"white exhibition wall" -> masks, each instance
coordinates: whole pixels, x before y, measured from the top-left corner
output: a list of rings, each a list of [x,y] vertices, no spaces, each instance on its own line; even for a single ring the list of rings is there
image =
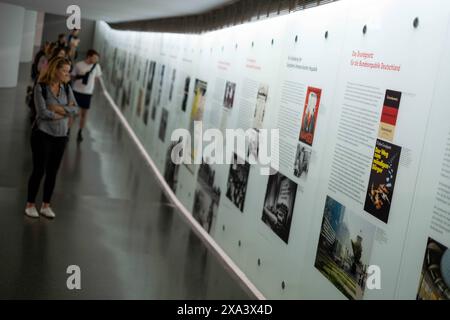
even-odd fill
[[[266,297],[276,299],[450,299],[450,112],[447,86],[450,81],[450,3],[445,0],[420,1],[416,0],[342,0],[337,2],[278,17],[199,35],[114,31],[104,23],[97,23],[95,47],[100,51],[108,90],[170,185],[184,205]],[[203,121],[203,128],[253,129],[253,139],[263,127],[280,129],[279,154],[279,171],[271,176],[261,175],[259,165],[241,164],[234,165],[212,164],[174,166],[169,156],[176,142],[170,141],[173,130],[183,128],[193,131],[194,120]],[[250,145],[248,153],[257,152]]]

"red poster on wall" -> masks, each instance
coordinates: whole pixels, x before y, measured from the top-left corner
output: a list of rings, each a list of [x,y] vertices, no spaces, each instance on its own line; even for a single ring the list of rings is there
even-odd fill
[[[322,89],[308,87],[306,97],[301,125],[301,128],[299,140],[311,146],[312,146],[313,142],[318,113],[319,108]]]

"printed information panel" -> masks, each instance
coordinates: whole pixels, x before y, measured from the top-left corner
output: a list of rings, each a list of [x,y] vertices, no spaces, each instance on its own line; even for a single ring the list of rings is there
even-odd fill
[[[114,30],[104,23],[97,23],[94,47],[100,51],[107,89],[154,160],[170,187],[199,224],[224,250],[268,299],[448,299],[450,283],[450,135],[447,86],[450,69],[450,2],[443,0],[424,1],[412,0],[341,0],[332,3],[282,16],[249,23],[199,35],[127,32]],[[228,154],[225,149],[235,142],[226,138],[229,129],[246,131],[245,143]],[[278,132],[279,139],[266,139],[264,132]],[[178,156],[189,162],[183,164],[173,161]],[[179,129],[185,134],[171,139]]]

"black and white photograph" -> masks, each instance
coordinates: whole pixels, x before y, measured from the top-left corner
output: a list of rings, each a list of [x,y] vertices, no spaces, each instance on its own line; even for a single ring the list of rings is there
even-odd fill
[[[154,78],[155,74],[156,62],[152,61],[151,60],[149,68],[148,79],[146,88],[145,101],[145,107],[143,119],[145,125],[149,124],[148,123],[149,118],[150,114],[150,103],[152,95],[152,93]]]
[[[206,163],[201,164],[198,172],[197,185],[194,197],[193,216],[202,226],[210,234],[214,229],[218,207],[219,205],[221,192],[220,187],[215,185],[215,171]]]
[[[251,129],[250,133],[247,138],[248,140],[248,150],[247,155],[248,159],[251,164],[255,164],[258,163],[259,149],[259,132],[253,129]]]
[[[158,107],[159,108],[161,101],[162,92],[163,88],[165,71],[165,65],[161,65],[161,66],[157,73],[159,77],[158,80],[159,80],[158,85],[155,92],[155,96],[152,100],[151,120],[155,122],[157,111]]]
[[[184,113],[186,110],[189,94],[190,81],[191,79],[190,77],[186,77],[184,85],[184,90],[182,104],[182,108],[181,108]]]
[[[163,143],[165,140],[166,132],[167,128],[168,116],[168,112],[164,107],[162,110],[161,116],[161,120],[159,130],[159,138]]]
[[[229,110],[233,108],[235,94],[236,88],[236,84],[232,82],[228,81],[226,83],[224,97],[223,106],[227,109]]]
[[[116,48],[115,47],[113,52],[114,52],[112,56],[112,65],[110,77],[110,81],[115,88],[116,85],[116,72],[115,72],[117,64],[117,55],[118,49]]]
[[[416,299],[419,300],[450,300],[450,250],[443,244],[431,238],[428,238],[428,242],[426,248],[422,266],[419,288]]]
[[[233,154],[233,162],[230,166],[229,174],[227,184],[227,188],[226,197],[242,212],[243,212],[246,194],[250,168],[250,164],[246,161],[240,160],[238,164],[238,156],[235,154]]]
[[[367,271],[370,264],[370,259],[375,236],[376,227],[371,224],[358,215],[352,212],[342,204],[331,197],[327,196],[324,209],[322,224],[315,263],[315,267],[340,291],[349,299],[354,300],[359,300],[363,298],[366,285],[367,276]]]
[[[169,92],[169,101],[172,101],[173,93],[175,84],[176,74],[176,69],[173,69],[172,72],[171,82]]]
[[[144,92],[142,88],[139,88],[138,95],[137,105],[136,112],[137,117],[141,117],[144,106],[143,107],[144,101]]]
[[[152,104],[151,116],[151,120],[154,121],[155,121],[156,117],[156,110],[157,112],[156,104],[156,100],[154,100]]]
[[[126,105],[127,107],[131,106],[131,100],[132,84],[130,80],[128,83],[126,97]]]
[[[145,64],[144,75],[142,79],[143,83],[142,82],[142,87],[146,88],[146,82],[148,79],[148,75],[151,70],[149,69],[151,62],[150,60],[146,60]]]
[[[311,148],[300,143],[297,145],[297,149],[295,157],[294,166],[294,176],[298,178],[302,177],[306,177],[308,173],[309,166],[311,155]]]
[[[158,89],[156,106],[157,108],[160,106],[161,102],[162,93],[164,85],[164,79],[166,67],[167,66],[163,65],[161,66],[159,84]]]
[[[127,90],[123,87],[119,90],[122,91],[120,102],[120,105],[121,111],[125,111],[125,110],[127,106],[127,99],[128,101],[127,94]]]
[[[167,150],[166,157],[164,175],[164,177],[166,181],[172,190],[172,191],[176,192],[178,181],[178,177],[179,169],[180,165],[175,164],[173,160],[172,159],[172,153],[175,146],[182,142],[180,137],[180,140],[171,142]],[[182,153],[178,155],[182,158]]]
[[[256,100],[256,104],[253,119],[253,128],[257,130],[261,129],[263,126],[264,119],[266,111],[266,106],[268,97],[268,93],[269,89],[267,85],[263,84],[261,84],[258,89]]]
[[[262,217],[262,221],[287,244],[289,239],[292,217],[297,191],[297,184],[279,172],[270,176],[269,179],[266,192]]]

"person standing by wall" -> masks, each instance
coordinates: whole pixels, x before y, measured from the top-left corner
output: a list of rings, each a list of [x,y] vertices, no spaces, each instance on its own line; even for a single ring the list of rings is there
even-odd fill
[[[69,34],[67,40],[67,45],[71,46],[70,45],[70,43],[73,41],[71,40],[75,40],[79,38],[79,29],[72,29]]]
[[[66,35],[63,33],[62,33],[58,35],[58,39],[56,45],[59,48],[65,48],[69,45],[68,44],[66,40]]]
[[[77,58],[78,56],[78,48],[80,41],[79,34],[79,30],[77,29],[72,29],[67,39],[67,51],[70,58],[73,63]]]
[[[50,42],[48,41],[45,42],[45,43],[36,54],[33,59],[33,61],[31,69],[31,77],[33,82],[35,82],[37,80],[38,74],[38,64],[41,58],[45,56],[48,51],[50,46]]]
[[[99,56],[98,52],[90,48],[87,53],[85,60],[78,62],[75,66],[72,72],[73,80],[74,78],[73,86],[75,98],[81,110],[80,115],[80,124],[77,139],[80,143],[83,139],[82,131],[85,127],[87,116],[95,86],[95,80],[100,77],[101,77],[102,73],[100,65],[98,64]]]
[[[33,163],[33,170],[29,179],[28,186],[28,193],[27,202],[25,210],[26,215],[33,218],[38,218],[39,214],[36,208],[35,201],[42,178],[45,176],[43,199],[43,203],[40,212],[44,216],[48,218],[54,218],[55,214],[50,206],[51,199],[55,185],[57,175],[67,142],[68,118],[77,113],[76,101],[71,88],[67,83],[70,78],[69,74],[70,68],[70,61],[62,57],[57,57],[49,61],[46,71],[40,77],[34,91],[34,97],[36,108],[37,116],[33,126],[31,137],[31,144]]]

